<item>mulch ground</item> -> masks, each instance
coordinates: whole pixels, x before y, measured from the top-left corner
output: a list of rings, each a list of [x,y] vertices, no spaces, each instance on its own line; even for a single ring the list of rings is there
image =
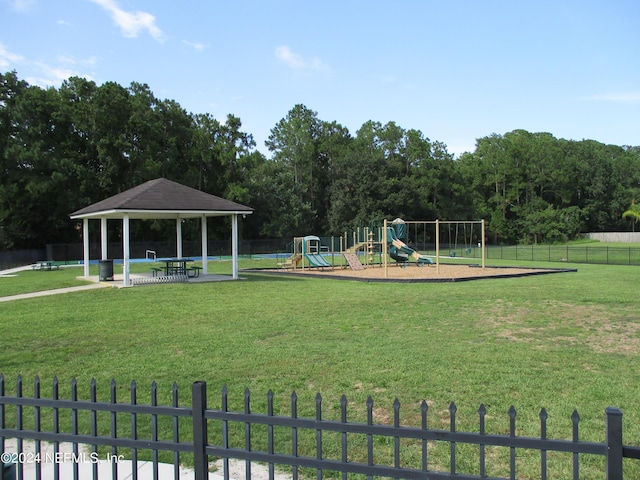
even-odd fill
[[[487,278],[505,278],[565,272],[576,272],[576,269],[558,268],[495,267],[482,268],[476,265],[461,265],[445,264],[425,266],[420,266],[413,264],[402,267],[392,263],[386,270],[386,277],[384,267],[378,266],[370,266],[362,270],[353,270],[348,267],[344,268],[324,269],[310,268],[291,270],[276,269],[260,270],[251,270],[272,274],[302,276],[314,276],[319,277],[372,282],[445,282],[466,281]]]

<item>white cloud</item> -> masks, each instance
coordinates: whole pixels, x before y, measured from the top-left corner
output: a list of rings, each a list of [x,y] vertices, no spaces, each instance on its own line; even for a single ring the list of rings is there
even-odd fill
[[[203,51],[206,47],[205,45],[197,42],[192,42],[185,40],[183,40],[183,43],[188,46],[193,48],[198,51]]]
[[[275,53],[276,57],[287,65],[292,68],[304,68],[305,64],[304,60],[300,56],[293,53],[288,46],[280,46],[275,48]]]
[[[109,12],[114,22],[121,30],[124,36],[130,38],[136,38],[141,30],[146,30],[156,40],[162,42],[164,39],[164,34],[156,24],[155,17],[150,13],[141,11],[133,12],[127,12],[119,7],[115,0],[90,0],[99,5]]]
[[[74,57],[69,55],[64,54],[60,55],[56,58],[58,64],[66,66],[68,68],[82,68],[93,67],[98,64],[98,58],[95,56],[91,56],[84,59],[79,60]]]
[[[91,81],[90,75],[80,75],[77,70],[70,68],[66,68],[58,66],[53,66],[41,63],[36,64],[39,68],[40,72],[40,76],[27,76],[26,81],[32,85],[37,85],[41,87],[57,86],[61,85],[63,81],[74,76],[81,76]]]
[[[5,3],[9,4],[11,9],[17,12],[26,12],[30,11],[36,0],[5,0]]]
[[[327,71],[331,70],[329,66],[316,57],[307,59],[300,55],[293,52],[287,45],[275,47],[275,57],[294,70],[306,70]]]
[[[84,70],[90,68],[97,64],[97,59],[93,56],[83,60],[79,60],[67,55],[57,57],[57,64],[53,65],[41,62],[30,62],[32,73],[24,78],[29,84],[39,86],[44,88],[52,86],[56,87],[62,84],[63,81],[67,80],[71,77],[81,77],[90,80],[94,80],[93,76]]]
[[[587,100],[594,101],[601,101],[621,103],[634,103],[640,101],[640,91],[631,91],[629,92],[611,93],[595,95],[587,98]]]
[[[14,67],[16,64],[24,62],[24,58],[17,54],[11,52],[7,49],[5,45],[0,43],[0,67],[3,71]]]
[[[80,76],[92,80],[92,75],[82,72],[82,70],[94,67],[98,62],[97,58],[93,56],[82,60],[78,60],[73,57],[67,55],[63,55],[56,58],[56,65],[42,62],[29,60],[20,55],[9,51],[5,45],[0,43],[0,70],[8,70],[15,69],[19,65],[26,70],[25,81],[32,85],[36,85],[42,87],[57,86],[70,77],[75,76]]]

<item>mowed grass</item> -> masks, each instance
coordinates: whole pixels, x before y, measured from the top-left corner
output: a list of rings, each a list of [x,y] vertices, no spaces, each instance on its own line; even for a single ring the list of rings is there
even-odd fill
[[[265,411],[267,390],[275,392],[277,413],[288,414],[291,391],[298,393],[299,416],[315,417],[315,394],[322,394],[325,418],[339,418],[340,396],[347,395],[351,421],[364,421],[367,396],[374,398],[374,422],[393,424],[393,399],[401,401],[401,424],[419,426],[420,401],[428,401],[430,428],[449,429],[449,402],[458,405],[457,428],[462,431],[478,431],[478,407],[483,402],[488,411],[486,432],[508,434],[510,405],[516,407],[518,435],[539,436],[539,408],[546,407],[549,438],[572,438],[571,414],[576,408],[580,415],[580,439],[602,442],[605,434],[604,409],[609,406],[622,408],[625,444],[640,445],[640,319],[637,290],[640,273],[639,267],[572,265],[578,272],[530,277],[442,284],[383,284],[308,278],[285,278],[255,273],[241,273],[246,280],[220,283],[160,285],[122,289],[104,289],[0,303],[0,369],[11,392],[17,375],[24,375],[27,395],[36,374],[44,381],[43,396],[50,394],[51,379],[56,375],[61,381],[61,396],[68,396],[70,378],[77,377],[82,398],[88,398],[89,380],[97,379],[99,400],[108,400],[110,380],[117,380],[119,401],[129,402],[129,383],[136,379],[142,402],[152,380],[158,382],[161,403],[168,404],[172,382],[179,383],[181,401],[188,403],[192,381],[207,380],[210,407],[219,408],[221,387],[228,386],[232,409],[243,410],[244,388],[252,390],[252,411]],[[539,456],[519,452],[518,478],[539,478]],[[581,478],[602,478],[603,459],[581,456]],[[461,446],[458,455],[459,471],[476,472],[477,451]],[[62,279],[79,274],[66,272],[24,272],[25,278],[0,279],[0,296],[12,282],[45,275]],[[508,449],[488,452],[493,475],[506,474]],[[568,476],[571,455],[551,455],[551,470],[559,479]],[[448,445],[434,444],[431,458],[433,468],[447,469]],[[339,438],[327,435],[325,450],[339,459]],[[629,479],[640,475],[637,461],[625,461]],[[209,264],[213,272],[230,273],[230,262]],[[419,467],[419,454],[408,447],[405,461]],[[364,442],[360,453],[353,451],[353,458],[362,460],[367,451]],[[244,261],[240,267],[259,266],[265,262]],[[306,454],[314,455],[311,433]],[[237,428],[239,446],[243,429]]]
[[[0,276],[0,297],[15,295],[59,288],[63,288],[88,284],[89,282],[76,278],[83,274],[82,267],[75,266],[71,267],[63,267],[58,270],[44,271],[25,270],[5,276]],[[95,267],[95,275],[98,275],[98,270],[95,266],[92,270],[92,273]]]

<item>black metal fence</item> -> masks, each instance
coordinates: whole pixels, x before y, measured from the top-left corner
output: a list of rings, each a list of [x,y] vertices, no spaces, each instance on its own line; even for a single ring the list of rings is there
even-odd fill
[[[71,244],[48,244],[45,249],[17,250],[0,252],[0,270],[9,269],[31,264],[41,260],[71,263],[81,262],[83,258],[83,246],[80,242]],[[239,256],[250,256],[258,254],[281,253],[287,251],[287,240],[241,240],[238,244]],[[147,251],[154,251],[157,258],[176,256],[176,242],[166,241],[155,241],[151,242],[130,242],[130,258],[147,258]],[[207,246],[209,255],[215,257],[231,256],[231,241],[224,241],[210,240]],[[199,257],[202,251],[200,242],[192,241],[183,241],[183,255]],[[122,244],[117,242],[109,242],[108,247],[108,258],[123,259]],[[91,259],[101,259],[101,244],[92,242],[89,249]]]
[[[503,260],[622,265],[640,265],[640,248],[629,246],[531,245],[497,246],[489,244],[485,253],[488,260]],[[25,250],[0,252],[0,270],[31,264],[41,260],[75,263],[83,259],[83,244],[49,244],[42,250]],[[269,240],[239,240],[239,255],[248,256],[266,254],[291,253],[292,247],[291,241],[286,239],[273,239]],[[160,242],[132,242],[130,248],[130,258],[146,258],[148,249],[154,252],[158,258],[176,256],[176,243],[169,241]],[[474,245],[468,246],[440,244],[440,255],[461,258],[481,259],[481,249]],[[208,255],[222,257],[231,255],[230,241],[208,241]],[[197,257],[201,255],[201,242],[185,241],[183,245],[183,255]],[[115,242],[108,245],[108,258],[122,258],[122,244]],[[424,253],[435,254],[435,245],[431,243],[411,242],[414,248]],[[330,237],[321,237],[321,245],[331,250],[332,244],[335,252],[340,249],[340,242]],[[95,259],[101,258],[100,244],[93,242],[90,246],[90,258]]]
[[[173,384],[169,405],[159,405],[157,385],[152,383],[148,405],[140,403],[137,396],[143,396],[133,381],[128,389],[130,398],[123,402],[117,398],[118,385],[111,381],[109,401],[98,401],[96,381],[91,381],[88,393],[89,400],[79,400],[77,381],[72,380],[69,399],[61,398],[59,382],[54,378],[50,399],[42,397],[40,379],[35,379],[32,395],[23,395],[23,379],[17,377],[14,395],[7,394],[4,377],[0,374],[0,449],[5,453],[6,439],[17,439],[13,455],[2,454],[3,461],[11,458],[20,461],[12,467],[22,479],[24,461],[35,460],[36,479],[40,478],[43,468],[53,468],[54,478],[60,478],[60,464],[53,461],[43,465],[36,460],[43,458],[43,442],[51,442],[53,446],[52,458],[57,458],[61,442],[71,442],[74,449],[70,458],[75,459],[72,478],[79,479],[78,460],[103,458],[112,463],[111,478],[118,479],[118,459],[129,458],[135,473],[140,461],[152,461],[155,479],[161,462],[173,464],[173,479],[179,479],[181,464],[193,467],[195,480],[207,480],[210,458],[223,458],[223,476],[229,479],[229,458],[245,461],[246,478],[251,478],[252,461],[267,463],[270,478],[274,477],[276,469],[287,472],[294,479],[311,474],[319,479],[327,477],[376,477],[424,479],[534,478],[546,479],[548,474],[548,458],[556,452],[564,452],[572,457],[570,472],[561,478],[581,479],[580,458],[586,455],[600,456],[603,460],[598,478],[623,479],[623,458],[640,459],[640,448],[622,445],[622,412],[614,407],[605,410],[606,426],[604,443],[581,441],[579,434],[579,417],[576,411],[572,416],[571,440],[547,438],[547,411],[540,411],[540,437],[517,436],[516,409],[510,408],[508,434],[491,434],[486,431],[487,410],[481,405],[478,411],[479,424],[476,432],[464,432],[457,429],[457,407],[452,403],[449,408],[449,429],[429,428],[429,407],[425,401],[420,405],[419,426],[401,426],[401,404],[397,399],[393,405],[393,423],[388,425],[374,422],[374,404],[370,396],[366,404],[366,422],[348,421],[348,401],[343,395],[339,405],[339,420],[325,419],[325,414],[336,409],[323,407],[323,398],[318,394],[315,399],[315,416],[298,417],[298,399],[295,393],[291,394],[289,415],[275,415],[273,392],[267,394],[266,412],[256,413],[252,411],[250,391],[245,391],[243,409],[231,411],[227,389],[222,389],[219,408],[208,408],[206,383],[193,382],[190,404],[179,406],[177,384]],[[519,451],[538,452],[536,472],[518,470]],[[433,458],[434,443],[447,444],[445,468]],[[34,440],[35,446],[29,457],[24,454],[25,440]],[[503,448],[508,452],[506,460],[497,460],[495,448]],[[495,475],[497,461],[508,476]],[[94,463],[91,478],[97,478],[98,466]],[[410,462],[406,454],[409,449],[415,454]],[[327,439],[332,439],[332,448],[327,448]],[[469,455],[475,458],[470,468]]]
[[[130,258],[147,258],[147,251],[153,251],[158,258],[174,257],[176,253],[176,241],[143,241],[130,243]],[[238,255],[248,256],[265,253],[276,253],[286,251],[286,240],[239,240],[238,245]],[[47,248],[47,260],[66,261],[77,261],[83,259],[83,244],[49,244]],[[231,255],[231,240],[210,240],[207,245],[208,255],[222,257]],[[200,241],[183,241],[182,245],[183,255],[197,257],[201,255],[202,250]],[[110,242],[107,247],[108,258],[123,259],[123,247],[121,242]],[[101,258],[101,244],[92,242],[89,249],[90,259],[96,259]]]
[[[571,263],[594,264],[627,265],[640,265],[640,248],[628,246],[613,246],[549,245],[517,245],[515,246],[491,246],[487,248],[487,259],[538,261]]]
[[[0,252],[0,270],[4,270],[31,264],[35,263],[40,260],[45,260],[46,254],[45,250],[33,249],[31,250],[19,250]]]

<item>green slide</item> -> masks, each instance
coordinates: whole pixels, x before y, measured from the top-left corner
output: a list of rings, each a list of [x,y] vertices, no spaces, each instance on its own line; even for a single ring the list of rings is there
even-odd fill
[[[323,256],[318,254],[307,253],[306,252],[305,257],[312,266],[317,267],[331,267],[331,263],[330,265]]]
[[[398,238],[393,228],[387,227],[387,242],[391,244],[390,251],[390,256],[398,262],[408,262],[408,256],[420,264],[432,264],[434,263],[432,259],[424,255],[422,255],[407,245]]]

